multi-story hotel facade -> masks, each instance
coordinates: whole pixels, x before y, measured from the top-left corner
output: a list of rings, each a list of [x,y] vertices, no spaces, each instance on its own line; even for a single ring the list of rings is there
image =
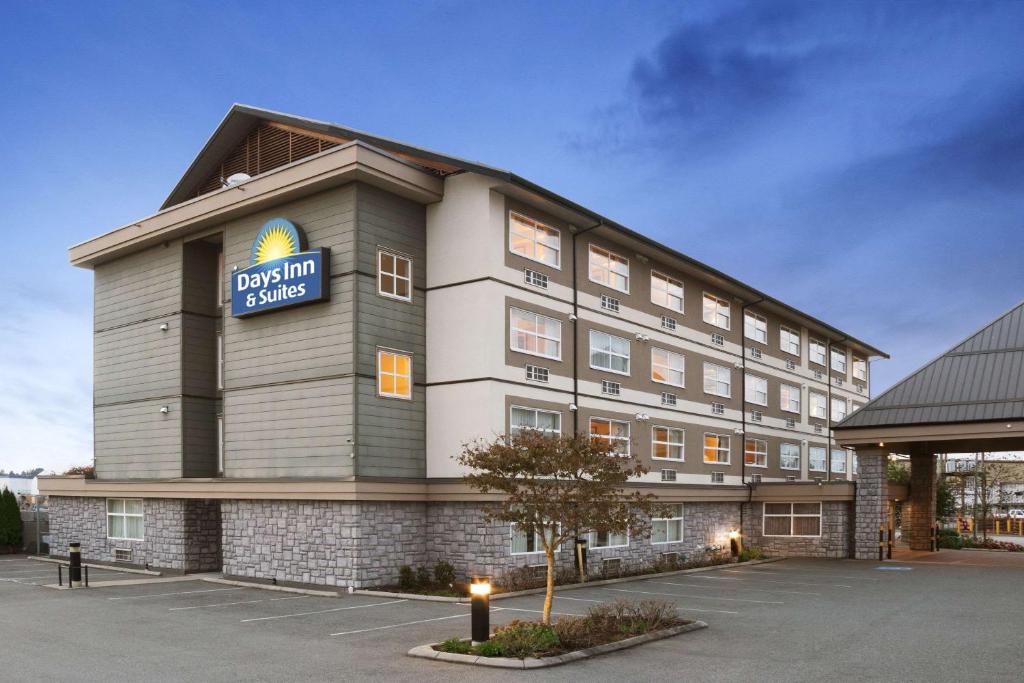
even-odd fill
[[[650,472],[632,484],[676,505],[673,517],[654,521],[649,539],[589,534],[590,562],[650,563],[665,555],[693,557],[741,530],[746,542],[779,554],[847,557],[853,553],[855,456],[832,440],[832,426],[869,400],[869,361],[885,353],[748,285],[508,172],[321,122],[235,105],[157,213],[70,248],[71,262],[95,271],[95,477],[41,478],[50,501],[54,553],[77,539],[86,559],[299,583],[360,587],[395,581],[400,566],[447,560],[462,574],[501,572],[542,561],[535,540],[483,517],[496,498],[468,490],[455,458],[466,443],[526,428],[593,435],[640,459]]]

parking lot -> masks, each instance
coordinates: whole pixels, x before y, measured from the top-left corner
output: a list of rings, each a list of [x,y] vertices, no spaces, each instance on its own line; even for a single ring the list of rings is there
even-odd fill
[[[1018,635],[1024,627],[1019,568],[834,561],[790,560],[754,566],[732,566],[710,571],[559,592],[553,608],[557,614],[583,614],[591,605],[621,599],[662,599],[674,602],[682,616],[708,622],[708,629],[564,667],[532,672],[508,672],[404,657],[409,647],[469,633],[469,606],[370,596],[320,597],[190,580],[113,586],[77,591],[54,591],[31,584],[52,581],[52,564],[36,575],[18,561],[0,561],[0,641],[5,643],[5,680],[283,681],[288,680],[510,680],[528,676],[541,680],[850,680],[1005,680],[1018,678],[1020,659]],[[539,617],[543,595],[492,601],[492,624]]]

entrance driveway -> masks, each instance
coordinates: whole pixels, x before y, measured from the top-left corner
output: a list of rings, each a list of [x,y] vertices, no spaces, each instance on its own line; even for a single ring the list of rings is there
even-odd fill
[[[683,616],[708,621],[710,628],[555,669],[516,673],[404,657],[409,647],[469,633],[468,606],[358,595],[333,599],[195,581],[118,586],[62,592],[0,581],[0,642],[5,643],[4,681],[68,680],[97,681],[306,681],[339,680],[424,681],[518,681],[528,677],[538,681],[855,681],[998,681],[1019,679],[1019,634],[1024,632],[1024,610],[1015,588],[1023,576],[1018,568],[844,561],[789,560],[756,566],[728,566],[719,570],[560,592],[553,607],[558,614],[579,614],[596,604],[622,598],[672,600]],[[492,624],[538,617],[542,602],[540,595],[493,601]]]

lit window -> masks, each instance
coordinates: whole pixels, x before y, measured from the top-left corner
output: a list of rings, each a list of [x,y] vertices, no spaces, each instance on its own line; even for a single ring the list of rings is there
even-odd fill
[[[683,461],[685,452],[685,431],[681,429],[658,426],[653,426],[652,431],[653,458],[657,459]]]
[[[809,341],[809,361],[824,366],[826,363],[826,346],[820,342],[813,339]]]
[[[808,467],[809,471],[818,472],[826,472],[826,448],[822,447],[813,446],[809,448],[809,460]]]
[[[611,252],[594,245],[590,245],[589,268],[589,276],[591,281],[627,293],[629,292],[629,269],[628,260]]]
[[[835,449],[831,451],[831,469],[832,473],[845,474],[847,469],[847,451],[840,449]]]
[[[704,322],[727,330],[730,329],[731,320],[730,307],[729,302],[704,292],[703,299],[703,318]]]
[[[847,361],[846,352],[841,349],[831,349],[831,369],[838,372],[845,374],[847,370]]]
[[[658,348],[652,348],[652,362],[651,377],[653,381],[680,387],[684,387],[684,358],[682,354]]]
[[[682,313],[684,309],[683,282],[657,272],[651,271],[651,301],[656,304]]]
[[[560,267],[560,232],[556,229],[517,213],[511,211],[509,222],[509,248],[511,252],[529,259],[558,268]]]
[[[730,461],[730,436],[710,433],[704,433],[704,440],[703,459],[705,463],[722,464],[728,464]]]
[[[385,251],[378,250],[378,293],[383,296],[411,302],[412,294],[412,262],[409,258]]]
[[[705,393],[726,397],[731,397],[731,370],[728,368],[705,362],[703,366],[704,390]]]
[[[560,359],[561,322],[553,318],[516,308],[510,308],[510,348],[515,351],[556,360]]]
[[[596,330],[591,330],[589,335],[590,345],[590,367],[626,375],[630,373],[630,343],[627,339]]]
[[[792,385],[782,384],[780,387],[780,404],[783,411],[796,413],[799,414],[801,409],[800,405],[801,397],[801,392],[800,388]]]
[[[763,524],[763,536],[769,536],[819,537],[821,528],[821,503],[764,503]]]
[[[628,532],[623,533],[609,532],[599,532],[595,531],[588,534],[588,548],[605,548],[628,547],[629,543],[629,537]]]
[[[561,416],[559,412],[516,406],[512,406],[510,417],[510,433],[515,434],[525,430],[536,430],[549,435],[560,435]]]
[[[852,365],[853,365],[852,372],[855,379],[866,381],[867,369],[866,361],[862,359],[854,357]]]
[[[412,388],[412,376],[411,372],[412,360],[411,355],[397,352],[378,349],[377,356],[377,371],[378,395],[382,397],[410,399]]]
[[[544,538],[539,531],[529,535],[526,531],[521,530],[517,524],[513,523],[510,525],[511,549],[511,554],[515,555],[520,554],[537,553],[544,552]],[[557,530],[559,533],[561,528],[559,524],[553,529],[549,527],[544,529],[543,532],[550,541],[555,537],[551,534]],[[555,553],[560,552],[560,546],[555,546]]]
[[[782,443],[780,446],[780,468],[788,470],[800,470],[801,464],[801,458],[799,445],[787,443]]]
[[[799,332],[784,326],[780,326],[780,346],[781,350],[792,355],[800,356],[800,336]]]
[[[144,524],[143,501],[138,499],[109,498],[107,502],[107,536],[111,539],[144,541]]]
[[[590,422],[590,436],[594,439],[608,441],[616,452],[624,456],[628,456],[630,452],[630,424],[627,422],[595,417],[591,417]]]
[[[831,402],[832,416],[833,421],[838,422],[844,419],[847,415],[847,403],[846,399],[840,398],[833,398]]]
[[[661,518],[652,518],[651,537],[652,544],[662,544],[675,542],[679,542],[683,540],[683,504],[669,506],[669,516]]]
[[[825,419],[827,418],[827,409],[826,402],[827,400],[825,395],[813,392],[809,392],[809,416],[814,418]]]
[[[767,442],[759,439],[746,439],[745,444],[744,461],[747,466],[758,467],[767,467],[767,461],[768,457],[767,448]]]
[[[764,378],[748,374],[746,377],[745,400],[749,403],[766,406],[768,399],[768,383],[766,378]]]
[[[744,334],[746,338],[765,344],[767,344],[767,321],[763,316],[746,311],[744,318]]]

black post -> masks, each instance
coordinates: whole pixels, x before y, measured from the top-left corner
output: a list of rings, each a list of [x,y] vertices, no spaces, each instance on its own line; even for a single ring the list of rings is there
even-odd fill
[[[72,587],[81,586],[82,579],[81,560],[81,546],[80,542],[71,542],[69,545],[69,585]]]
[[[489,606],[490,582],[489,577],[473,577],[471,581],[471,640],[476,643],[489,641]]]
[[[878,532],[878,560],[881,561],[884,559],[884,536],[883,538],[884,531],[882,526],[880,526]]]
[[[58,570],[58,584],[61,588],[63,585],[63,565],[59,563],[57,564]]]
[[[87,564],[83,569],[84,569],[84,584],[87,589],[89,586],[89,568]]]
[[[893,527],[890,525],[887,530],[887,559],[892,560],[893,544]]]

